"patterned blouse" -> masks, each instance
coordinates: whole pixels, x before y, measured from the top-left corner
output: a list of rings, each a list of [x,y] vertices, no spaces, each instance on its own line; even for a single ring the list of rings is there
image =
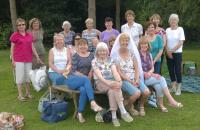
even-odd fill
[[[121,72],[125,74],[129,77],[130,77],[131,80],[134,80],[135,74],[135,69],[133,63],[134,60],[136,60],[134,55],[131,56],[130,54],[129,58],[125,59],[123,59],[120,57],[117,58],[115,62],[116,62],[116,64],[120,66],[120,68]]]
[[[81,57],[79,54],[75,53],[72,58],[72,73],[76,73],[74,72],[78,71],[84,74],[84,75],[88,75],[91,69],[91,63],[94,58],[94,57],[93,53],[90,53],[88,57]]]
[[[112,75],[112,70],[111,69],[112,65],[114,65],[113,59],[112,61],[110,57],[104,62],[102,62],[95,58],[92,62],[92,65],[93,69],[99,69],[100,70],[103,77],[107,80],[113,80],[114,78],[113,73]],[[97,80],[98,79],[96,75],[95,74],[94,72],[94,79]]]
[[[142,55],[140,51],[141,62],[142,64],[142,68],[144,72],[147,72],[152,69],[152,57],[150,53],[148,51],[146,54],[146,60],[145,60],[143,55]]]

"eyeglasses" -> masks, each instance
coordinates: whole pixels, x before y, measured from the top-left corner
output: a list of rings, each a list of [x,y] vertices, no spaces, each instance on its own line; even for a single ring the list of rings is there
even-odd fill
[[[80,40],[80,38],[75,38],[75,40]]]
[[[16,26],[25,26],[25,24],[19,24]]]

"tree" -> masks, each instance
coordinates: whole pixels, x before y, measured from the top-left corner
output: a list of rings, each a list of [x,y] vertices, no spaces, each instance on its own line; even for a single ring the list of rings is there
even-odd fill
[[[10,8],[11,19],[12,23],[13,31],[16,31],[16,22],[17,16],[16,5],[16,1],[14,0],[9,0]]]
[[[96,0],[88,0],[88,17],[93,19],[94,21],[94,28],[96,28]]]

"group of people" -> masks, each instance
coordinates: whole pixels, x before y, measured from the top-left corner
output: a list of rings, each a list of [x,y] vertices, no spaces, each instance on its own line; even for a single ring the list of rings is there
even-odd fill
[[[173,91],[174,91],[176,95],[181,95],[181,75],[182,49],[185,38],[183,28],[178,26],[179,19],[177,14],[171,14],[169,18],[169,23],[170,27],[165,30],[160,27],[161,19],[159,15],[157,14],[152,15],[146,25],[145,32],[141,24],[135,22],[135,13],[131,10],[126,11],[125,16],[127,23],[121,26],[121,35],[119,31],[113,28],[113,22],[112,18],[108,17],[105,18],[105,24],[106,30],[101,32],[93,27],[93,19],[89,18],[85,20],[86,28],[82,33],[76,33],[71,30],[71,25],[69,21],[64,21],[62,26],[63,31],[54,35],[53,40],[54,43],[49,52],[49,69],[48,73],[51,80],[54,85],[66,85],[71,89],[80,91],[77,119],[82,123],[86,121],[82,113],[83,113],[88,100],[90,103],[91,109],[97,112],[101,111],[104,109],[96,103],[94,99],[94,89],[107,94],[109,101],[109,105],[112,116],[112,122],[114,126],[119,127],[120,123],[117,117],[117,110],[119,109],[122,119],[126,122],[132,122],[134,116],[145,116],[145,112],[144,105],[152,90],[155,91],[157,99],[157,104],[162,112],[168,112],[168,109],[164,105],[163,100],[163,96],[166,96],[170,106],[177,108],[184,107],[181,103],[176,101],[170,94],[165,78],[161,74],[162,63],[164,56],[164,50],[166,51],[167,63]],[[45,50],[42,42],[43,38],[43,32],[40,20],[34,17],[29,23],[29,29],[27,32],[25,20],[18,18],[16,24],[18,30],[10,36],[11,46],[11,55],[12,63],[15,68],[16,74],[16,81],[18,88],[18,98],[20,101],[24,101],[28,98],[33,98],[30,94],[30,83],[28,73],[31,68],[37,68],[38,64],[44,63],[44,58]],[[26,99],[22,93],[22,84],[26,82]],[[139,99],[139,110],[135,109],[134,104]]]

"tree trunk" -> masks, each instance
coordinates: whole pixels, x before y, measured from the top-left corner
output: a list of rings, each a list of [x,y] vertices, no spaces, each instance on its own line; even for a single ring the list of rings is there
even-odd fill
[[[96,0],[88,0],[88,18],[92,18],[94,21],[94,28],[96,28]]]
[[[14,0],[9,0],[10,5],[10,9],[11,19],[12,23],[13,31],[16,31],[16,22],[17,16],[16,5],[16,1]]]
[[[116,29],[120,31],[120,0],[116,0]]]

